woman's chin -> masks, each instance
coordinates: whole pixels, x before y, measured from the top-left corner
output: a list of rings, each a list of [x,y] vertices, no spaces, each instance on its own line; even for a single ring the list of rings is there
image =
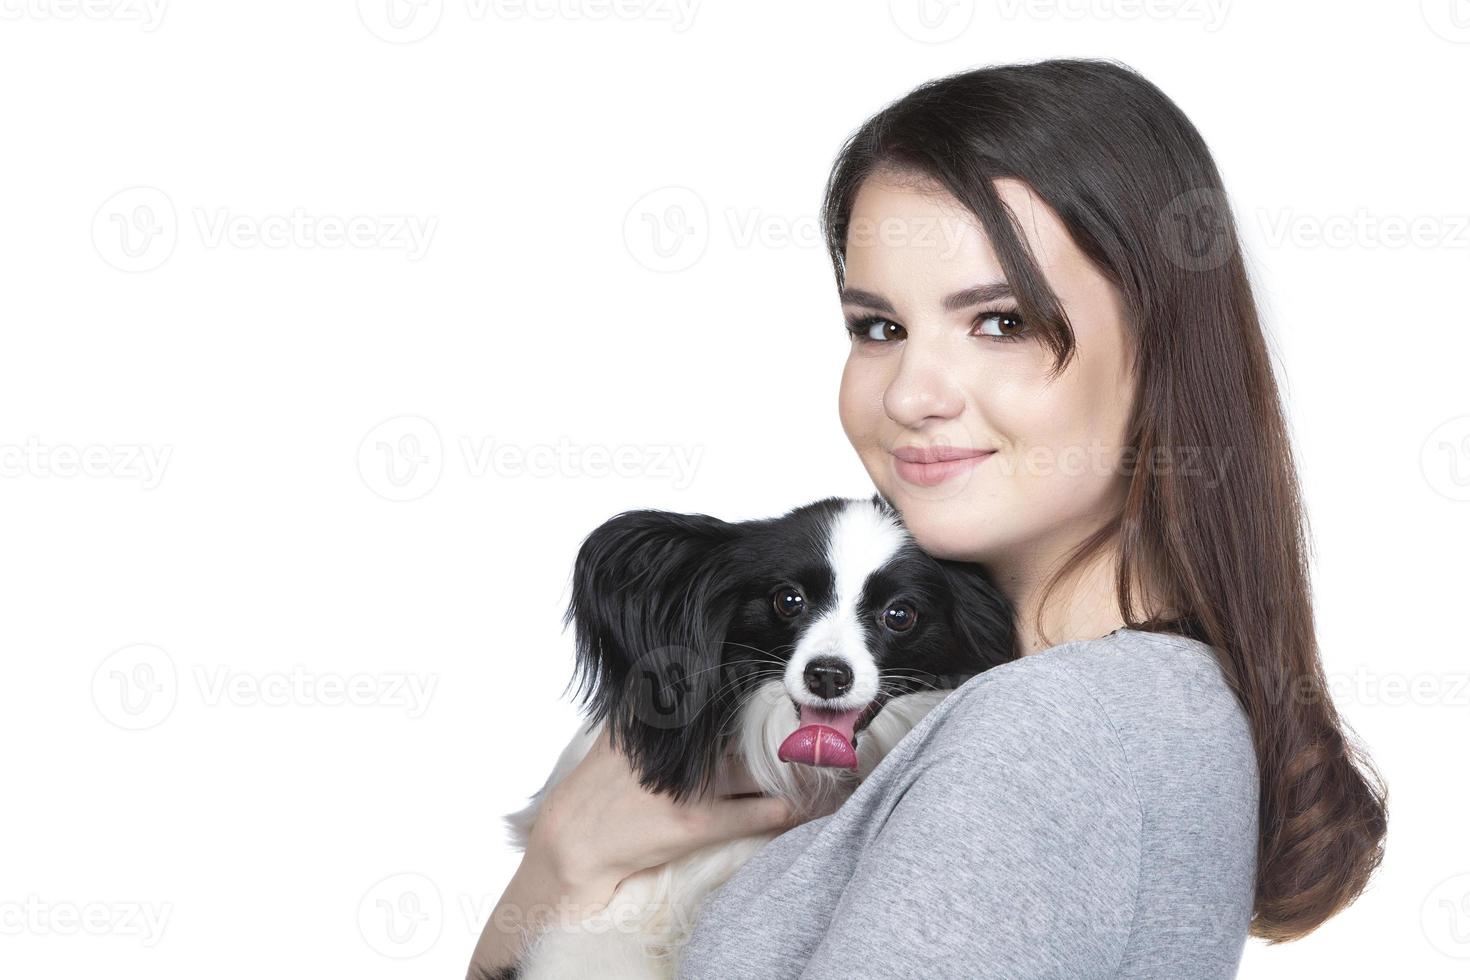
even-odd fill
[[[987,549],[988,535],[985,528],[975,527],[975,516],[984,505],[960,499],[940,502],[923,499],[914,499],[899,489],[884,492],[899,511],[905,527],[924,551],[939,558],[961,561],[976,561]]]

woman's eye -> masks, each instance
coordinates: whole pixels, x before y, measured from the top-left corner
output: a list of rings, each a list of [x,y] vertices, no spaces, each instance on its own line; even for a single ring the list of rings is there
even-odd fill
[[[799,591],[793,588],[788,587],[777,590],[773,596],[773,607],[776,613],[783,618],[791,619],[801,614],[805,607],[805,599]]]
[[[895,632],[906,632],[914,627],[917,617],[917,612],[911,604],[906,602],[894,602],[884,612],[882,618],[883,625]]]
[[[904,328],[890,320],[876,316],[868,316],[849,320],[847,329],[850,335],[860,340],[867,341],[885,342],[894,339],[894,334],[902,334]]]
[[[1018,312],[995,312],[981,315],[977,322],[981,329],[981,335],[1010,340],[1018,340],[1024,335],[1026,328]]]

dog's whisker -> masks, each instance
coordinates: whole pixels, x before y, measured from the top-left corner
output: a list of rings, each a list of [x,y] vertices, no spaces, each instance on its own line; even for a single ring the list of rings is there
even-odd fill
[[[780,644],[770,651],[737,641],[727,639],[722,641],[722,645],[733,646],[761,654],[770,654],[781,651],[795,648],[795,644]]]

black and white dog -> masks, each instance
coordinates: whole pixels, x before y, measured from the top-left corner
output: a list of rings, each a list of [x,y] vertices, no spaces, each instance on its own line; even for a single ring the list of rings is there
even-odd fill
[[[627,755],[643,786],[681,801],[709,793],[724,758],[737,755],[763,792],[788,798],[807,819],[832,812],[924,714],[964,680],[1018,655],[1011,607],[977,565],[934,558],[919,549],[890,505],[877,493],[870,499],[825,498],[775,518],[732,523],[703,515],[644,510],[622,512],[593,531],[579,547],[565,624],[575,621],[577,695],[589,721],[562,753],[545,785],[526,808],[506,817],[515,844],[523,849],[545,794],[583,758],[605,725],[613,746]],[[702,900],[775,834],[767,834],[710,846],[623,880],[605,911],[548,929],[527,952],[516,975],[525,980],[672,978]]]

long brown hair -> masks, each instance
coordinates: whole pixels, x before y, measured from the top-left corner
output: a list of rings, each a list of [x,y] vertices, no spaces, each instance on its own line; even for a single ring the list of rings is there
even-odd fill
[[[1075,348],[1071,327],[991,181],[1020,179],[1056,212],[1079,247],[1114,284],[1126,303],[1138,386],[1128,426],[1131,473],[1121,513],[1075,550],[1044,593],[1114,540],[1119,551],[1118,598],[1129,627],[1185,631],[1215,648],[1225,676],[1251,720],[1260,780],[1256,892],[1250,933],[1272,943],[1301,938],[1356,899],[1381,861],[1387,821],[1387,787],[1332,705],[1320,660],[1310,593],[1305,518],[1289,436],[1260,320],[1220,176],[1201,136],[1174,102],[1132,69],[1110,61],[1069,59],[968,70],[925,83],[867,120],[844,145],[828,180],[822,214],[824,236],[841,287],[852,203],[864,178],[880,170],[919,176],[944,188],[981,221],[1015,293],[1020,312],[1055,355],[1054,376],[1064,370]],[[1133,585],[1156,581],[1162,608],[1134,617]]]

